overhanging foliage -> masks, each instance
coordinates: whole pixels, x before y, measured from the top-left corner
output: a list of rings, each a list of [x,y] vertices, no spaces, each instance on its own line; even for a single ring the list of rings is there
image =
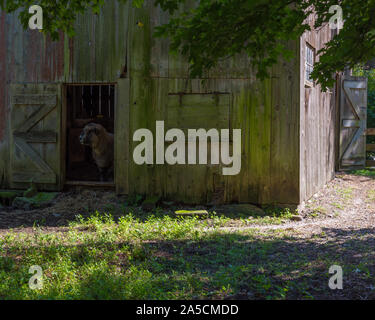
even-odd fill
[[[343,71],[345,67],[351,67],[366,62],[375,56],[375,0],[301,0],[297,1],[277,0],[202,0],[198,2],[181,0],[155,0],[155,5],[160,5],[162,9],[169,12],[172,17],[168,23],[157,28],[155,35],[159,37],[170,37],[171,51],[178,51],[187,56],[191,65],[191,77],[200,77],[222,60],[243,52],[249,56],[258,78],[263,79],[269,76],[270,67],[278,61],[281,55],[287,59],[293,58],[293,54],[285,47],[288,41],[298,39],[305,31],[311,29],[305,20],[314,11],[317,17],[315,28],[319,28],[327,23],[332,16],[329,12],[330,6],[339,4],[342,8],[345,22],[343,29],[319,52],[320,60],[316,63],[312,77],[325,89],[332,86],[334,82],[333,74],[338,71]],[[44,8],[44,25],[43,32],[50,34],[53,39],[58,39],[59,29],[70,36],[74,36],[74,22],[77,15],[89,9],[98,14],[105,0],[0,0],[0,8],[10,13],[20,8],[20,19],[24,27],[28,27],[28,7],[37,3]],[[143,0],[134,0],[132,5],[139,7],[143,5]]]

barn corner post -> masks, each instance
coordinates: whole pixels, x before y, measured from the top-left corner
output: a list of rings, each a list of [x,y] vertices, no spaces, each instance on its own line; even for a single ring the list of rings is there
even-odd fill
[[[29,102],[20,98],[14,108],[11,123],[12,144],[21,123],[35,112],[36,105],[30,104],[33,95],[42,95],[41,101],[47,101],[42,89],[42,82],[57,87],[57,106],[40,121],[36,121],[32,129],[21,131],[25,143],[17,142],[24,150],[31,139],[36,143],[44,164],[33,155],[35,161],[28,164],[18,147],[11,149],[11,177],[23,172],[30,173],[36,164],[41,172],[50,172],[46,164],[56,173],[55,189],[60,189],[66,182],[67,171],[66,156],[69,149],[66,119],[68,101],[75,100],[66,93],[75,86],[85,89],[101,86],[115,88],[115,95],[107,94],[115,99],[113,124],[115,137],[115,187],[118,194],[138,194],[157,195],[174,200],[195,203],[208,203],[213,199],[223,202],[238,202],[259,204],[296,204],[310,195],[330,179],[331,169],[332,114],[328,106],[330,96],[321,92],[317,86],[306,87],[304,82],[306,42],[317,52],[328,37],[325,29],[305,35],[300,41],[290,43],[290,48],[298,55],[293,61],[281,61],[272,69],[272,79],[262,82],[256,79],[247,55],[238,55],[223,62],[205,75],[205,81],[189,78],[189,63],[184,56],[169,54],[169,39],[155,39],[152,34],[155,26],[169,21],[169,15],[153,5],[153,1],[146,1],[142,8],[133,8],[129,2],[125,5],[113,0],[106,2],[99,16],[93,16],[88,12],[76,19],[76,37],[55,43],[41,41],[38,33],[25,35],[17,24],[17,36],[9,35],[9,53],[14,59],[8,63],[11,67],[10,82],[32,90],[21,94],[28,95]],[[242,159],[240,175],[222,176],[222,165],[202,164],[190,165],[186,163],[181,165],[155,164],[138,166],[133,160],[133,150],[138,143],[132,141],[135,130],[145,128],[151,131],[155,140],[156,121],[164,121],[165,129],[179,128],[186,133],[187,129],[241,129]],[[21,54],[30,46],[33,52],[44,51],[37,63]],[[41,185],[52,188],[53,184],[45,181]],[[60,155],[53,150],[54,146],[60,147]],[[82,128],[78,125],[73,129],[78,131]],[[13,25],[17,18],[12,16]],[[55,128],[49,127],[54,122]]]
[[[8,132],[9,128],[8,121],[8,114],[7,93],[8,87],[6,70],[7,72],[7,66],[6,59],[7,61],[6,38],[6,15],[4,11],[0,11],[0,189],[9,187],[9,172],[8,168],[9,162],[9,149]]]
[[[320,59],[318,53],[332,37],[333,33],[328,24],[318,30],[314,30],[315,17],[312,14],[307,20],[313,31],[307,31],[302,35],[300,43],[301,49],[300,80],[301,78],[300,89],[300,167],[300,202],[307,200],[322,188],[326,184],[333,179],[335,170],[337,143],[337,113],[336,94],[337,90],[331,88],[325,92],[322,90],[320,85],[313,81],[310,75],[315,63]]]
[[[65,84],[61,84],[60,90],[61,92],[61,108],[60,137],[60,187],[59,189],[63,191],[66,179],[66,163],[67,141],[67,134],[66,136],[67,128],[67,87]]]

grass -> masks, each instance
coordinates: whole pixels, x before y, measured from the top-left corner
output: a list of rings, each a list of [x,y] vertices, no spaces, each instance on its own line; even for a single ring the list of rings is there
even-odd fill
[[[343,210],[344,208],[344,207],[341,203],[335,202],[333,202],[332,205],[333,206],[337,208],[338,209]]]
[[[373,189],[369,190],[367,192],[367,199],[371,202],[375,202],[375,190]]]
[[[358,170],[352,171],[349,173],[356,175],[370,177],[372,178],[375,177],[375,169],[370,168],[372,169],[367,168],[367,169]],[[367,195],[368,200],[372,202],[375,201],[375,190],[368,190]]]
[[[260,215],[255,212],[251,214],[234,214],[216,215],[215,213],[210,215],[209,220],[213,218],[216,223],[215,225],[219,227],[245,227],[251,225],[280,225],[285,223],[293,217],[292,211],[288,208],[281,208],[274,206],[268,206],[264,208],[264,215]]]
[[[343,188],[339,188],[339,186],[336,190],[337,194],[341,197],[344,202],[346,203],[352,199],[353,195],[353,189],[351,187]]]
[[[50,232],[44,231],[42,227],[34,227],[31,232],[8,231],[0,236],[0,299],[209,299],[236,298],[257,299],[334,298],[336,293],[327,288],[329,276],[328,269],[333,264],[346,265],[350,273],[356,280],[359,276],[361,289],[364,281],[367,285],[373,285],[373,232],[354,241],[343,238],[344,243],[320,243],[332,230],[326,230],[315,239],[301,240],[280,229],[260,231],[255,228],[244,228],[234,232],[226,232],[221,227],[231,225],[246,225],[247,221],[263,223],[278,223],[292,215],[289,210],[276,210],[271,208],[268,212],[271,216],[254,218],[220,216],[211,213],[208,217],[178,217],[165,214],[159,209],[153,214],[135,215],[129,212],[115,220],[110,214],[96,212],[88,217],[78,216],[69,226]],[[39,265],[43,271],[43,289],[35,290],[29,289],[29,267]],[[358,265],[352,258],[360,249],[365,255]],[[354,273],[349,270],[363,269],[364,279],[361,273]]]
[[[373,177],[375,177],[375,169],[372,169],[368,168],[366,169],[354,170],[349,172],[349,173],[360,176]]]
[[[17,193],[16,192],[8,191],[0,191],[0,205],[10,205],[14,199],[15,198],[17,197]]]
[[[39,208],[43,205],[46,204],[54,199],[58,193],[56,192],[39,192],[34,195],[35,196],[29,197],[19,197],[15,200],[20,199],[23,203],[27,203],[34,208]]]
[[[327,213],[327,209],[321,206],[320,206],[313,208],[310,215],[312,217],[317,217],[322,214],[326,215]]]

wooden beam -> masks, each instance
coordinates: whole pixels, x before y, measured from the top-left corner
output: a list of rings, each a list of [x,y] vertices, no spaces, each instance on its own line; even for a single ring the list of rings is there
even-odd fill
[[[343,127],[346,128],[359,128],[361,125],[361,120],[343,120]]]
[[[56,103],[55,105],[51,104],[47,105],[42,105],[42,107],[23,122],[17,129],[17,131],[22,132],[26,132],[30,130],[32,128],[40,121],[48,115],[56,106]]]
[[[40,156],[27,142],[19,138],[15,137],[14,138],[14,142],[17,147],[28,156],[33,163],[41,170],[43,174],[48,174],[55,175],[53,171],[49,166]],[[56,182],[56,178],[55,176],[55,180]]]
[[[112,182],[108,182],[90,181],[69,181],[69,180],[65,182],[65,185],[70,186],[78,186],[97,187],[103,187],[114,188],[115,186],[116,185]]]
[[[15,104],[36,105],[56,105],[57,101],[57,97],[56,94],[17,94],[12,97],[12,103]]]
[[[52,173],[37,172],[33,173],[25,172],[16,172],[18,173],[13,173],[12,178],[13,176],[13,182],[26,183],[30,183],[33,179],[33,181],[37,181],[37,183],[52,183],[52,184],[56,183],[56,174]]]
[[[366,135],[375,135],[375,128],[368,128],[366,131]]]
[[[342,159],[341,161],[342,165],[349,166],[363,166],[365,163],[365,161],[361,159]]]
[[[41,132],[14,132],[14,137],[20,138],[28,142],[35,143],[56,143],[57,141],[57,136],[56,132],[50,131],[43,131]]]
[[[375,144],[367,144],[366,147],[366,151],[375,151]]]

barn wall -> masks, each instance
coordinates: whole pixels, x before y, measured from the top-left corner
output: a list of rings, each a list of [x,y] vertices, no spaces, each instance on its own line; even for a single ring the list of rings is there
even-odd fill
[[[301,113],[300,166],[300,176],[301,182],[300,195],[301,201],[308,199],[320,189],[328,182],[333,179],[335,170],[336,117],[335,88],[327,92],[322,92],[319,85],[315,85],[311,87],[305,85],[305,65],[306,41],[318,52],[331,38],[331,31],[327,25],[318,31],[306,32],[301,39]],[[314,25],[314,21],[311,17],[310,24]]]
[[[188,79],[188,64],[181,56],[169,55],[168,50],[168,40],[154,39],[152,35],[153,27],[169,19],[168,15],[152,5],[150,0],[143,9],[134,9],[128,3],[124,5],[114,1],[108,1],[103,12],[98,16],[87,14],[77,19],[76,38],[70,40],[62,35],[59,42],[52,42],[36,31],[23,31],[15,15],[2,16],[0,30],[7,28],[0,35],[0,57],[5,54],[7,63],[0,64],[0,68],[6,68],[6,81],[0,82],[0,90],[5,98],[0,100],[5,105],[0,112],[9,112],[9,97],[7,86],[11,83],[42,83],[117,82],[119,77],[130,79],[129,102],[124,104],[129,110],[129,133],[120,137],[129,143],[129,167],[123,170],[119,178],[126,181],[130,193],[156,194],[186,202],[209,202],[214,200],[248,202],[264,204],[280,203],[287,204],[298,204],[300,199],[299,149],[300,111],[300,78],[299,43],[291,43],[290,47],[298,57],[289,62],[282,61],[272,69],[272,78],[262,82],[255,79],[246,56],[238,56],[225,62],[207,74],[204,82],[199,79]],[[140,128],[148,128],[155,132],[155,121],[172,119],[169,103],[171,95],[181,93],[187,96],[191,94],[209,94],[219,93],[225,100],[229,94],[228,118],[223,118],[231,129],[242,129],[242,168],[240,174],[235,176],[222,176],[221,166],[200,165],[188,166],[151,165],[139,166],[132,161],[132,153],[137,144],[132,141],[133,132]],[[0,164],[5,172],[9,172],[7,141],[7,125],[0,133]],[[128,158],[119,154],[117,159]],[[144,26],[137,25],[139,20]]]
[[[151,38],[152,28],[161,21],[167,21],[168,16],[152,6],[141,9],[132,9],[129,25],[130,77],[131,82],[130,95],[130,140],[135,130],[142,128],[152,129],[155,137],[155,121],[169,119],[168,98],[174,94],[188,95],[192,94],[229,93],[231,98],[228,128],[242,129],[242,168],[240,174],[235,176],[222,176],[221,166],[190,165],[150,165],[139,166],[130,160],[129,167],[129,189],[130,193],[159,194],[168,198],[190,202],[209,202],[213,200],[248,202],[265,204],[276,203],[295,204],[299,203],[299,74],[299,43],[291,43],[290,47],[296,54],[297,58],[290,62],[282,62],[274,68],[272,78],[261,82],[255,79],[246,56],[239,56],[224,63],[213,70],[203,79],[188,79],[188,63],[180,56],[168,55],[168,41]],[[138,143],[130,141],[130,156]],[[141,21],[144,26],[139,28],[135,21]],[[208,117],[205,122],[211,123]]]
[[[0,13],[0,187],[9,187],[10,181],[10,150],[9,146],[10,98],[9,84],[44,83],[114,82],[126,72],[127,45],[128,9],[129,3],[121,4],[116,0],[107,1],[102,11],[98,16],[88,13],[78,17],[76,24],[76,37],[70,40],[61,33],[59,41],[54,41],[35,30],[24,30],[18,19],[18,13],[10,14]]]
[[[72,40],[65,39],[64,44],[64,82],[116,82],[120,76],[125,76],[127,57],[127,42],[129,3],[124,4],[114,0],[104,2],[106,2],[99,15],[94,15],[89,12],[84,15],[78,17],[75,25],[76,35]]]
[[[24,30],[20,23],[16,14],[9,14],[5,16],[6,43],[8,68],[7,74],[9,82],[16,83],[64,82],[68,83],[87,82],[115,82],[125,70],[127,53],[126,49],[127,43],[128,9],[129,4],[124,4],[113,0],[107,1],[99,15],[88,13],[78,16],[75,26],[76,35],[72,40],[60,33],[60,40],[53,42],[47,37],[35,30]]]
[[[17,14],[7,14],[1,13],[0,26],[0,69],[4,71],[1,72],[0,91],[0,112],[1,116],[0,135],[0,187],[10,187],[11,176],[10,161],[11,157],[10,116],[11,111],[10,98],[10,84],[40,83],[57,82],[63,77],[63,42],[53,42],[37,31],[24,30],[18,20]],[[49,158],[44,153],[44,159]]]

